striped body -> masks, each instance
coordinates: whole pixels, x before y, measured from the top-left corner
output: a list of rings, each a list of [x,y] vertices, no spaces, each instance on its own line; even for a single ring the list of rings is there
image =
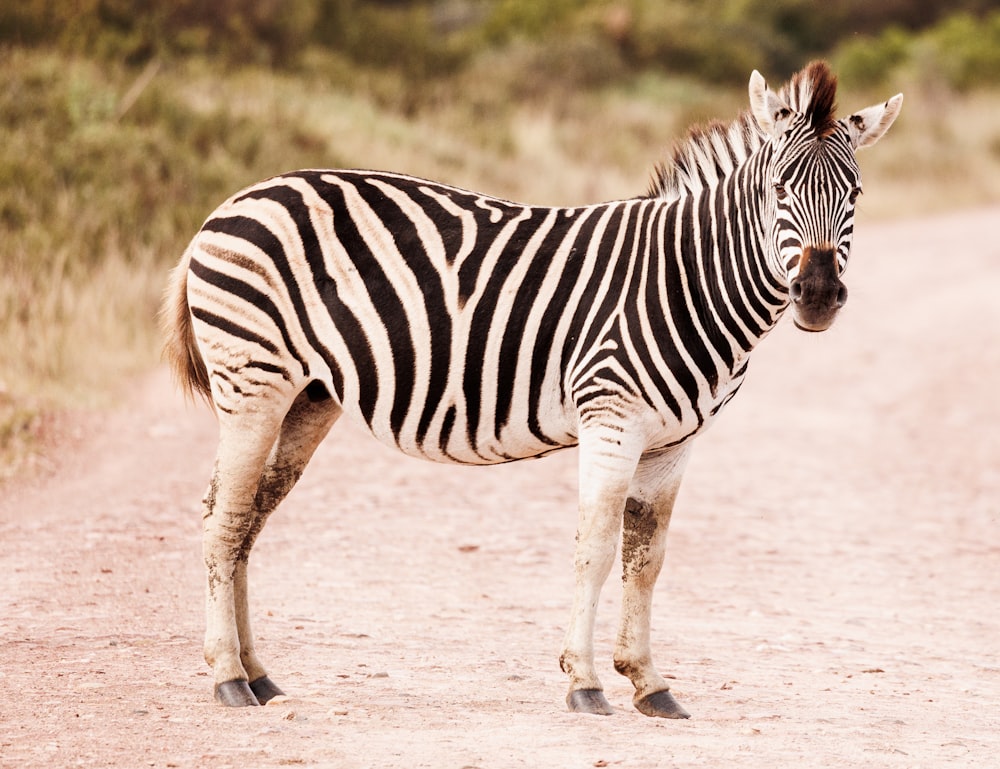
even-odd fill
[[[652,660],[649,631],[653,588],[664,560],[666,532],[693,438],[709,424],[742,384],[751,350],[790,307],[799,327],[816,332],[829,327],[847,296],[841,277],[849,256],[860,177],[853,150],[876,142],[896,118],[902,96],[837,121],[832,115],[836,80],[823,63],[814,63],[776,95],[755,71],[750,80],[751,111],[730,125],[694,130],[658,174],[651,196],[575,208],[529,207],[407,176],[383,172],[309,170],[271,178],[232,197],[207,220],[175,270],[164,309],[168,355],[185,386],[210,398],[219,420],[219,447],[203,510],[207,602],[204,656],[214,670],[217,698],[227,705],[256,705],[280,694],[258,659],[249,621],[247,567],[250,552],[268,517],[296,483],[316,447],[343,413],[366,425],[379,440],[412,456],[450,463],[490,464],[538,456],[579,445],[580,484],[573,606],[559,663],[571,682],[567,702],[573,711],[612,713],[593,662],[595,611],[621,539],[622,615],[613,666],[634,683],[634,706],[651,717],[687,717]]]
[[[710,239],[734,237],[722,227],[703,233],[698,208],[709,223],[715,193],[679,201],[640,199],[576,208],[526,207],[406,176],[373,172],[307,171],[270,179],[234,197],[214,214],[193,243],[188,286],[196,332],[217,384],[212,394],[219,408],[257,388],[299,391],[310,382],[321,382],[347,413],[366,424],[378,439],[411,455],[438,461],[485,464],[537,456],[577,443],[580,422],[595,417],[642,426],[650,450],[678,444],[704,427],[739,386],[746,368],[746,354],[787,305],[787,289],[758,263],[740,264]]]

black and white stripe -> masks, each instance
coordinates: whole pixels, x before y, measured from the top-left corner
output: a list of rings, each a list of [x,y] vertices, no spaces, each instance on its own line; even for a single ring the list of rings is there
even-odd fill
[[[488,463],[533,456],[576,443],[580,423],[640,407],[662,416],[656,429],[660,446],[681,441],[701,428],[740,382],[747,354],[787,305],[787,282],[768,265],[755,238],[731,213],[742,209],[746,191],[736,184],[678,200],[640,199],[567,209],[522,206],[402,175],[375,172],[305,171],[274,178],[237,195],[206,222],[192,249],[188,281],[191,311],[208,361],[217,407],[232,410],[251,393],[263,397],[320,382],[348,414],[358,415],[379,438],[411,454],[444,461]],[[230,364],[233,357],[247,364],[241,369]]]

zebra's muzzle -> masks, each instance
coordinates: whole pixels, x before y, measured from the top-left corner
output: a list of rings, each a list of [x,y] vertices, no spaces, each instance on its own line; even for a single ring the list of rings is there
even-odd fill
[[[836,250],[829,247],[806,247],[799,262],[797,275],[790,281],[789,292],[795,325],[802,330],[814,332],[826,330],[833,322],[839,310],[847,301],[848,289],[840,279]]]

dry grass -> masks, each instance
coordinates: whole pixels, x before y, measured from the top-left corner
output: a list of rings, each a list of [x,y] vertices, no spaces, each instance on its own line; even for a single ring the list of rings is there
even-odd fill
[[[906,99],[900,119],[879,146],[858,156],[866,175],[865,211],[874,218],[898,218],[972,207],[1000,202],[1000,126],[995,116],[1000,113],[1000,94],[993,92],[975,93],[962,97],[950,93],[916,87],[906,90]]]

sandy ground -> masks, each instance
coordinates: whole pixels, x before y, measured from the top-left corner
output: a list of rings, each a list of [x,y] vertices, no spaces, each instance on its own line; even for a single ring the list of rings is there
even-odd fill
[[[610,665],[621,583],[608,580],[596,644],[614,716],[575,716],[564,711],[565,682],[556,662],[571,598],[576,452],[500,468],[442,468],[397,456],[345,423],[339,424],[258,544],[250,571],[259,647],[289,698],[266,707],[231,711],[215,705],[201,652],[202,600],[198,504],[214,451],[214,423],[205,408],[185,406],[162,370],[137,383],[118,412],[84,417],[60,446],[47,474],[5,489],[0,506],[0,761],[2,767],[455,767],[997,767],[1000,748],[1000,267],[1000,209],[877,226],[862,222],[850,271],[851,300],[832,331],[810,336],[784,324],[756,352],[745,389],[697,448],[679,500],[654,609],[654,653],[692,719],[683,723],[646,719],[630,707],[630,686]]]

